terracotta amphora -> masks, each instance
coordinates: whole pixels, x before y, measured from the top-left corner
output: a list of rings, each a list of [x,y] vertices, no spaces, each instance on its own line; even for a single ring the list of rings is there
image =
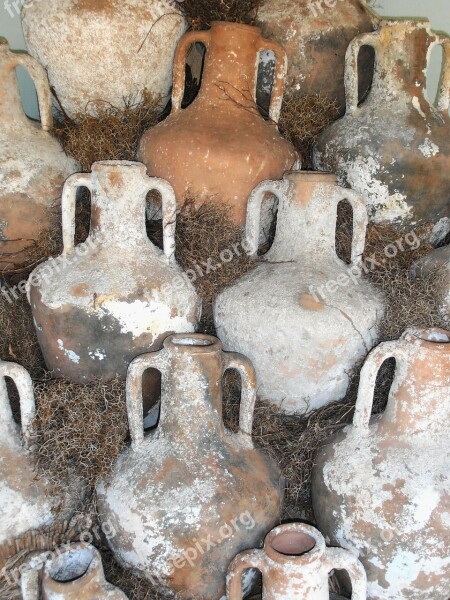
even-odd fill
[[[331,169],[338,174],[341,182],[345,182],[366,198],[370,218],[377,222],[388,221],[403,229],[408,229],[428,223],[434,224],[433,238],[438,242],[450,231],[450,118],[448,113],[450,94],[450,37],[432,32],[428,21],[394,20],[383,20],[378,31],[359,36],[353,40],[347,51],[345,80],[347,97],[347,111],[345,116],[325,130],[318,140],[315,151],[315,167],[326,170]],[[358,82],[357,67],[359,51],[364,46],[372,46],[377,54],[373,84],[367,98],[358,106]],[[435,106],[429,101],[426,94],[428,61],[432,48],[440,43],[445,51],[440,90]]]
[[[106,581],[104,574],[101,555],[97,549],[85,543],[75,543],[65,545],[52,552],[38,553],[27,560],[26,567],[22,569],[21,588],[23,600],[127,600],[127,596],[121,591]]]
[[[242,600],[242,575],[247,569],[256,568],[262,573],[263,583],[262,600],[329,600],[329,573],[336,569],[346,570],[350,576],[352,584],[352,600],[366,600],[367,579],[363,566],[351,552],[337,548],[327,548],[323,537],[318,530],[311,526],[301,523],[292,523],[277,527],[266,536],[264,548],[246,551],[237,556],[229,568],[227,579],[227,600]]]
[[[369,356],[363,368],[353,423],[328,442],[319,455],[313,476],[313,506],[319,529],[332,542],[357,553],[368,573],[368,598],[375,600],[403,600],[446,599],[450,597],[450,543],[448,518],[450,513],[450,451],[448,429],[450,414],[450,332],[439,329],[408,329],[400,340],[381,344]],[[395,358],[396,370],[385,414],[371,418],[375,385],[380,367],[388,358]]]
[[[29,262],[32,250],[37,241],[51,228],[57,225],[62,186],[66,178],[79,169],[78,164],[65,155],[60,144],[50,133],[53,125],[50,89],[45,71],[37,61],[24,52],[12,52],[6,40],[0,37],[0,272],[13,269]],[[16,74],[16,67],[24,67],[31,76],[36,87],[40,110],[41,124],[31,121],[24,113],[21,102]]]
[[[353,38],[360,34],[373,31],[380,18],[368,7],[366,0],[340,0],[336,2],[321,0],[263,0],[257,14],[257,25],[261,27],[264,36],[277,41],[285,48],[288,59],[287,89],[305,95],[319,94],[337,102],[340,114],[345,112],[344,66],[347,47]],[[263,104],[270,91],[274,68],[274,63],[268,55],[262,66],[258,91],[258,97]],[[367,49],[363,49],[361,56],[360,92],[361,96],[369,89],[373,67],[373,56]]]
[[[435,277],[436,285],[435,294],[439,307],[439,311],[450,328],[450,246],[449,245],[436,249],[416,262],[411,269],[411,275],[413,279],[418,278],[427,278],[431,276]]]
[[[51,526],[57,523],[69,520],[82,502],[84,495],[83,489],[79,481],[67,485],[64,492],[54,489],[47,479],[37,476],[34,460],[29,452],[31,427],[35,412],[35,401],[32,381],[27,371],[18,364],[0,361],[0,544],[13,541],[29,531]],[[16,387],[20,400],[21,429],[14,420],[5,379],[12,380]]]
[[[171,332],[193,332],[199,316],[200,302],[192,285],[175,261],[176,200],[171,186],[167,182],[146,176],[145,166],[139,163],[113,161],[95,163],[90,174],[77,174],[68,179],[64,187],[62,205],[64,250],[62,255],[39,266],[29,278],[30,299],[38,337],[47,365],[58,376],[80,383],[96,379],[108,380],[125,375],[130,362],[140,353],[161,348],[163,339]],[[151,243],[146,232],[146,195],[149,190],[157,190],[162,195],[164,239],[164,253]],[[76,194],[80,186],[91,190],[91,228],[87,240],[79,246],[74,246]]]
[[[175,57],[172,105],[172,112],[166,120],[144,134],[140,146],[140,158],[147,166],[149,174],[164,178],[173,185],[178,201],[183,201],[188,195],[198,202],[210,201],[230,205],[234,221],[240,225],[245,222],[246,202],[251,190],[266,178],[278,178],[296,163],[297,156],[291,144],[282,138],[278,131],[277,122],[280,114],[286,69],[286,55],[280,44],[263,38],[259,29],[246,25],[222,22],[215,22],[209,31],[196,31],[186,34],[179,43]],[[277,57],[276,82],[272,95],[269,121],[265,121],[259,112],[255,100],[258,56],[264,49],[272,49]],[[199,94],[192,104],[183,110],[181,106],[184,90],[186,54],[195,42],[203,43],[206,48],[205,66]]]
[[[98,109],[112,106],[122,108],[127,104],[141,100],[144,89],[156,98],[169,96],[172,79],[172,63],[177,43],[187,28],[187,24],[176,2],[168,0],[56,0],[27,0],[23,3],[22,22],[28,51],[44,65],[58,101],[66,113],[72,118],[76,118],[78,113],[87,113],[95,115]]]
[[[225,583],[228,566],[237,553],[261,544],[267,532],[279,522],[283,493],[283,485],[278,467],[266,454],[254,448],[251,437],[256,388],[254,369],[246,358],[238,354],[222,352],[222,346],[216,338],[204,335],[175,335],[166,338],[163,351],[138,357],[130,366],[127,382],[127,406],[132,445],[117,461],[109,478],[97,485],[97,498],[100,517],[115,529],[116,535],[108,540],[117,561],[140,577],[146,578],[160,591],[168,595],[176,593],[181,599],[204,598],[210,600],[225,600]],[[145,437],[142,418],[142,373],[150,367],[162,372],[162,395],[160,421],[157,429]],[[235,369],[242,376],[242,394],[239,431],[236,435],[224,429],[222,418],[222,376],[227,369]],[[253,579],[249,577],[246,584],[247,591]]]
[[[267,181],[256,188],[249,199],[245,243],[247,251],[258,260],[258,266],[220,294],[215,302],[214,317],[217,330],[226,350],[236,350],[251,358],[257,373],[259,395],[289,412],[308,412],[343,398],[347,390],[352,371],[376,343],[378,326],[383,312],[383,297],[363,276],[362,256],[365,244],[367,215],[364,202],[354,191],[337,186],[335,175],[303,171],[287,173],[282,181]],[[279,199],[278,217],[274,243],[262,260],[257,255],[261,201],[268,191]],[[337,257],[335,248],[336,220],[339,203],[344,200],[350,201],[354,216],[354,227],[351,266]]]

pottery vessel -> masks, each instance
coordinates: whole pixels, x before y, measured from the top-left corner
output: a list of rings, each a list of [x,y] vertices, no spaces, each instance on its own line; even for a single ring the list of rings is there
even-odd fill
[[[35,415],[35,401],[32,381],[27,371],[17,364],[0,361],[0,544],[11,541],[30,531],[69,520],[83,500],[83,492],[79,482],[73,482],[65,487],[65,493],[55,490],[45,478],[37,476],[34,462],[29,451],[30,439],[30,428]],[[5,379],[9,378],[15,384],[20,400],[21,430],[14,420]]]
[[[367,579],[363,566],[351,552],[337,548],[327,548],[323,537],[318,530],[311,526],[301,523],[292,523],[277,527],[268,534],[262,550],[256,549],[241,553],[230,566],[227,578],[227,600],[242,600],[242,575],[247,569],[256,568],[262,573],[263,583],[262,600],[293,600],[297,598],[304,600],[329,600],[329,573],[336,569],[345,569],[350,576],[352,584],[352,600],[366,600]]]
[[[143,164],[118,161],[94,163],[91,174],[77,174],[68,179],[64,187],[62,203],[64,250],[62,256],[41,265],[29,276],[30,299],[38,337],[47,365],[58,376],[80,383],[96,379],[108,380],[118,376],[125,376],[129,363],[139,354],[160,348],[163,340],[170,332],[193,332],[199,316],[200,302],[192,285],[175,261],[176,200],[172,189],[167,182],[147,176]],[[145,221],[146,196],[149,190],[158,190],[163,198],[164,253],[148,240]],[[87,240],[79,246],[74,246],[76,193],[81,186],[91,191],[91,228]]]
[[[264,179],[279,177],[296,162],[297,156],[291,144],[282,138],[277,127],[282,101],[286,68],[286,55],[280,44],[263,38],[259,29],[245,25],[222,22],[215,22],[209,31],[196,31],[186,34],[179,43],[175,58],[172,103],[172,112],[167,119],[144,134],[140,146],[140,158],[147,166],[149,174],[164,178],[173,185],[178,201],[182,202],[188,195],[200,203],[208,201],[230,205],[232,218],[240,225],[245,222],[246,202],[252,189]],[[270,121],[265,121],[259,113],[255,100],[258,54],[265,49],[272,49],[277,57],[276,80],[271,100]],[[185,83],[185,64],[187,51],[196,42],[205,44],[206,56],[199,96],[185,110],[181,109]]]
[[[411,276],[414,278],[419,277],[424,278],[436,276],[437,289],[435,291],[438,301],[440,313],[446,322],[450,325],[450,247],[449,245],[437,249],[417,261],[413,266],[411,270]]]
[[[24,52],[12,52],[6,40],[0,38],[0,272],[10,270],[29,262],[31,250],[36,242],[52,227],[56,226],[61,192],[64,180],[79,168],[76,162],[65,155],[60,144],[50,133],[53,125],[50,90],[45,72],[38,62]],[[16,74],[16,67],[24,67],[32,78],[37,90],[41,119],[40,125],[27,118],[22,107]]]
[[[123,566],[133,570],[136,575],[148,579],[158,590],[171,597],[177,592],[182,599],[205,598],[212,600],[225,599],[225,580],[228,566],[237,553],[262,543],[266,533],[279,522],[284,487],[278,468],[270,458],[253,446],[251,435],[256,389],[255,371],[246,358],[235,353],[223,353],[219,339],[204,335],[175,335],[166,338],[163,351],[138,357],[130,366],[127,382],[127,406],[132,445],[116,462],[111,477],[97,485],[97,497],[100,517],[114,527],[116,535],[108,540],[116,559]],[[161,414],[158,428],[144,438],[142,419],[142,373],[149,368],[159,369],[162,374]],[[235,434],[225,430],[222,419],[222,376],[227,369],[236,369],[242,377],[242,395],[239,432]],[[251,577],[247,581],[246,587],[250,587]]]
[[[353,40],[347,51],[345,80],[347,99],[347,111],[345,116],[325,130],[318,140],[315,151],[315,167],[326,170],[331,169],[338,174],[341,182],[346,182],[367,200],[370,218],[376,222],[389,221],[403,230],[430,223],[434,225],[433,238],[437,241],[444,238],[450,229],[450,118],[448,113],[450,94],[450,37],[432,32],[428,20],[383,20],[378,31],[359,36]],[[373,84],[367,99],[358,106],[358,83],[357,66],[359,51],[363,46],[372,46],[377,54]],[[439,44],[444,47],[445,53],[440,91],[435,106],[426,97],[427,65],[432,48]]]
[[[26,568],[22,570],[21,589],[23,600],[127,600],[127,596],[121,591],[106,581],[104,574],[101,556],[97,549],[85,543],[73,543],[61,547],[50,553],[38,553],[27,560]]]
[[[450,410],[450,332],[438,329],[409,329],[398,341],[383,343],[370,353],[361,373],[361,380],[353,423],[328,442],[319,455],[313,476],[313,505],[319,529],[331,542],[357,552],[368,573],[368,597],[374,600],[405,600],[442,599],[450,597],[450,546],[448,517],[450,513],[450,451],[448,433]],[[387,407],[383,415],[371,418],[375,384],[380,367],[388,358],[396,358],[396,369]]]
[[[262,5],[258,8],[257,23],[266,38],[276,40],[285,48],[288,59],[288,70],[286,84],[288,90],[297,91],[302,95],[312,95],[319,94],[336,101],[341,115],[345,112],[344,66],[347,47],[353,38],[360,34],[373,31],[380,18],[368,6],[365,0],[340,0],[334,3],[323,0],[263,0]],[[260,104],[265,105],[267,96],[270,92],[274,71],[274,60],[266,54],[261,67],[258,89],[258,97]],[[373,66],[373,55],[364,48],[361,57],[361,77],[359,83],[361,97],[366,93],[370,85]]]
[[[378,326],[383,312],[383,299],[378,291],[364,279],[362,257],[366,238],[367,216],[364,202],[354,191],[338,187],[334,175],[304,171],[287,173],[282,181],[267,181],[256,188],[249,199],[245,243],[248,252],[257,258],[260,211],[262,199],[268,191],[279,199],[277,227],[272,247],[255,268],[219,295],[215,302],[214,317],[217,330],[226,350],[236,350],[248,356],[256,367],[259,396],[278,405],[286,412],[308,412],[343,398],[347,390],[352,371],[376,343]],[[354,228],[351,266],[337,257],[335,247],[336,219],[339,202],[347,200],[353,208]]]
[[[176,3],[168,0],[74,0],[26,0],[22,12],[22,21],[25,38],[29,52],[39,60],[48,72],[51,85],[62,108],[72,118],[76,118],[78,113],[96,114],[97,109],[107,106],[123,107],[126,101],[140,101],[144,88],[156,97],[167,97],[171,88],[173,58],[177,42],[187,29],[187,24]]]

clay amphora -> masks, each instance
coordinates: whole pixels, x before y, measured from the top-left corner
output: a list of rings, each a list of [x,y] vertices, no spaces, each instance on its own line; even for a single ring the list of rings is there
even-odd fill
[[[377,328],[383,312],[383,300],[378,291],[363,278],[362,254],[364,250],[367,222],[365,203],[354,191],[337,187],[335,175],[310,172],[290,172],[280,181],[268,181],[256,188],[249,199],[247,216],[246,243],[248,252],[257,258],[260,210],[262,198],[269,191],[279,199],[278,221],[273,245],[258,266],[220,294],[215,302],[214,315],[217,330],[226,350],[234,350],[244,353],[252,360],[257,372],[259,396],[279,405],[286,412],[308,412],[345,397],[354,365],[364,358],[377,341]],[[354,228],[351,266],[337,258],[335,247],[336,219],[338,204],[347,199],[353,208]]]
[[[323,537],[318,530],[311,526],[299,522],[278,526],[267,535],[263,550],[251,550],[241,553],[230,566],[227,578],[227,600],[242,600],[242,575],[248,568],[256,568],[262,573],[263,581],[262,600],[329,600],[329,573],[336,569],[345,569],[350,575],[353,591],[351,600],[365,600],[367,580],[363,566],[351,552],[337,548],[327,548]]]
[[[225,580],[228,566],[237,553],[262,543],[264,536],[280,519],[283,483],[277,466],[267,455],[254,448],[251,437],[256,388],[254,369],[245,357],[232,353],[223,353],[219,339],[204,335],[175,335],[165,339],[163,351],[138,357],[130,366],[127,383],[127,406],[132,445],[116,462],[111,477],[97,485],[99,514],[117,531],[109,543],[119,563],[152,582],[158,590],[169,595],[176,592],[184,599],[205,598],[216,600],[225,599]],[[142,373],[149,368],[156,368],[162,372],[162,397],[160,419],[158,429],[145,437],[142,422]],[[239,432],[235,435],[224,429],[222,418],[222,376],[227,369],[236,369],[242,377],[242,395]]]
[[[440,313],[446,322],[450,325],[450,247],[448,245],[437,249],[417,261],[411,269],[411,274],[414,280],[417,277],[425,277],[436,276],[437,289],[435,289],[435,294],[437,298]]]
[[[297,91],[303,95],[319,94],[337,102],[340,114],[345,112],[344,66],[347,47],[353,38],[362,33],[372,31],[380,18],[367,6],[366,0],[341,0],[333,3],[322,0],[264,0],[257,13],[257,25],[261,27],[264,36],[277,41],[285,48],[288,59],[287,89]],[[373,64],[373,56],[364,48],[361,57],[361,67],[360,92],[362,96],[368,90]],[[258,90],[263,105],[265,96],[270,92],[270,84],[273,78],[274,63],[269,59],[263,63]]]
[[[450,544],[448,522],[450,511],[450,453],[448,431],[450,412],[450,331],[410,329],[397,341],[380,344],[369,356],[361,372],[361,380],[353,423],[328,442],[319,455],[313,477],[313,505],[319,529],[334,544],[338,543],[358,553],[368,575],[368,597],[374,600],[405,600],[442,599],[450,597]],[[386,410],[383,415],[371,418],[375,384],[381,365],[392,356],[396,361],[396,371]]]
[[[182,273],[174,258],[176,217],[176,200],[172,189],[167,182],[147,176],[143,164],[118,161],[94,163],[91,174],[77,174],[68,179],[64,187],[62,203],[64,248],[62,256],[41,265],[30,276],[30,299],[39,341],[48,367],[57,375],[78,383],[96,379],[108,380],[125,374],[132,359],[146,351],[160,348],[163,340],[170,332],[193,332],[199,315],[200,304],[192,284]],[[154,246],[147,237],[145,222],[146,195],[149,190],[158,190],[162,197],[164,221],[164,253]],[[81,186],[91,190],[91,228],[87,240],[80,246],[74,247],[76,193]]]
[[[19,538],[28,531],[50,526],[70,519],[83,500],[83,491],[78,481],[66,486],[64,493],[56,491],[44,477],[37,477],[34,462],[29,451],[30,437],[30,429],[35,413],[35,404],[32,380],[27,371],[17,364],[0,361],[0,544]],[[5,379],[6,377],[14,382],[20,399],[21,433],[13,417]]]
[[[156,97],[167,97],[170,91],[172,76],[172,64],[177,42],[187,29],[187,24],[176,3],[168,0],[56,0],[25,0],[22,13],[23,30],[29,52],[41,62],[48,72],[51,85],[65,112],[74,119],[80,111],[95,115],[97,108],[111,105],[120,108],[127,101],[136,102],[140,100],[145,89]]]
[[[147,166],[149,174],[165,178],[173,185],[178,201],[182,202],[188,194],[199,202],[211,201],[230,205],[235,222],[242,225],[245,221],[246,201],[252,189],[264,179],[279,177],[296,162],[297,157],[292,145],[282,138],[277,129],[283,94],[286,69],[286,55],[280,44],[263,38],[259,29],[246,25],[221,22],[215,22],[209,31],[196,31],[186,34],[179,43],[175,58],[171,116],[144,134],[140,146],[140,157]],[[277,59],[276,81],[271,100],[270,121],[265,121],[259,113],[255,100],[257,61],[260,52],[265,49],[273,49]],[[205,65],[199,95],[187,109],[180,109],[184,91],[186,54],[195,41],[206,45]]]
[[[317,168],[336,171],[341,182],[346,182],[367,200],[370,218],[376,222],[389,221],[406,230],[428,222],[436,225],[432,238],[439,242],[450,229],[450,118],[448,113],[450,94],[450,38],[445,35],[431,32],[428,20],[390,20],[382,21],[379,31],[359,36],[353,40],[347,51],[345,80],[347,97],[347,113],[343,118],[330,126],[320,137],[315,150],[315,164]],[[364,46],[372,46],[377,54],[373,85],[366,100],[358,106],[358,88],[357,65],[359,50]],[[428,58],[433,47],[441,43],[446,51],[439,95],[435,107],[426,97],[426,73]]]
[[[29,253],[37,240],[56,224],[62,187],[65,179],[79,168],[77,163],[65,155],[60,144],[50,133],[53,124],[50,89],[45,71],[38,62],[24,52],[12,52],[6,40],[0,39],[0,272],[20,266],[29,261]],[[33,79],[37,92],[41,118],[41,126],[27,118],[22,108],[15,68],[24,67]]]
[[[73,543],[61,547],[50,553],[40,553],[30,558],[21,580],[22,600],[127,600],[127,596],[117,588],[110,584],[105,579],[101,556],[97,549],[90,545],[83,543]]]

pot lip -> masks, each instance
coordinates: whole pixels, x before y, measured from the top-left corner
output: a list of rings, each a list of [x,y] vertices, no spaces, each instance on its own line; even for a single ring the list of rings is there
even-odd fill
[[[75,552],[81,550],[87,550],[91,552],[92,558],[84,574],[74,580],[65,582],[55,580],[51,574],[50,571],[54,559],[50,558],[45,564],[44,569],[43,582],[48,590],[67,593],[68,590],[73,591],[79,587],[84,587],[93,581],[102,571],[102,565],[99,551],[91,545],[83,542],[73,543],[56,551],[56,558],[60,557],[69,552]]]
[[[278,563],[304,565],[312,563],[320,559],[324,554],[326,549],[325,540],[321,533],[313,526],[302,523],[292,523],[281,525],[272,530],[266,537],[264,544],[264,550],[268,557]],[[275,539],[283,535],[290,534],[301,534],[310,538],[315,542],[314,546],[308,551],[299,555],[291,555],[282,553],[276,550],[273,546]]]
[[[411,327],[406,330],[402,336],[403,340],[410,343],[420,343],[432,348],[446,349],[450,350],[450,331],[438,327],[430,328]]]
[[[222,352],[222,344],[218,338],[206,334],[186,333],[184,334],[174,334],[169,336],[165,339],[163,344],[165,349],[178,353],[195,354],[202,354]]]
[[[307,181],[319,182],[323,182],[337,184],[338,180],[337,175],[333,173],[328,171],[297,170],[293,170],[285,172],[284,177],[291,179],[295,178],[298,179],[303,179]]]
[[[379,27],[393,26],[397,25],[417,27],[417,26],[426,28],[431,26],[431,23],[429,19],[424,17],[416,17],[418,18],[410,17],[387,17],[380,20],[378,26]]]
[[[127,169],[145,173],[146,175],[146,168],[144,164],[139,162],[134,161],[118,160],[105,160],[103,161],[98,161],[92,164],[91,169],[92,172],[99,172],[109,171],[114,169],[119,170]]]
[[[257,32],[261,33],[261,28],[259,27],[242,23],[237,23],[226,21],[221,21],[217,20],[211,22],[211,30],[214,26],[214,28],[232,28],[250,31]]]

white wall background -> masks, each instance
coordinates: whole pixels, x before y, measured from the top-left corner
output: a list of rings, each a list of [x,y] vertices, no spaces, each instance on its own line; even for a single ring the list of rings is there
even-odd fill
[[[450,34],[450,0],[376,0],[374,4],[376,11],[385,16],[398,16],[425,17],[429,18],[434,29],[445,31]],[[0,0],[0,35],[8,40],[12,49],[25,49],[25,44],[22,32],[20,16],[20,8],[25,0]],[[26,112],[35,119],[38,115],[35,91],[29,78],[24,72],[19,72],[22,96]],[[432,58],[432,63],[430,67],[429,82],[430,95],[435,94],[439,77],[442,60],[442,52],[438,47]]]

